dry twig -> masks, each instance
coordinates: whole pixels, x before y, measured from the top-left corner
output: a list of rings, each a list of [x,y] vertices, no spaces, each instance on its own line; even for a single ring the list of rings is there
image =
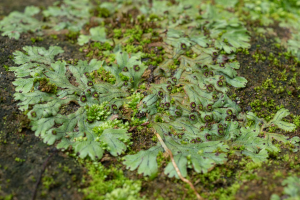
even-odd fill
[[[182,181],[190,185],[190,186],[193,190],[195,194],[196,195],[198,200],[204,200],[199,194],[196,190],[193,184],[187,179],[182,176],[180,171],[173,157],[173,155],[170,149],[168,149],[168,148],[159,134],[155,131],[154,131],[156,135],[164,149],[169,155],[171,159],[173,165],[178,175]]]

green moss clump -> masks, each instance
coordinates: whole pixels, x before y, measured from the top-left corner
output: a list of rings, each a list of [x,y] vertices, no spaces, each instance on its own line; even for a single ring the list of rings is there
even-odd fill
[[[40,91],[50,93],[56,94],[57,92],[57,86],[54,84],[50,83],[49,79],[48,79],[44,77],[42,78],[35,78],[34,82],[39,82],[39,87],[38,87]]]
[[[51,189],[50,188],[54,183],[54,179],[52,177],[48,176],[44,176],[42,179],[43,186],[47,189]]]
[[[94,53],[94,51],[90,51],[86,56],[87,57],[92,57]]]
[[[124,121],[115,119],[113,120],[108,120],[104,122],[100,125],[93,128],[93,131],[100,136],[103,132],[104,130],[113,128],[126,129],[126,130],[129,129],[129,124],[128,122],[124,123],[122,122]]]
[[[98,12],[98,17],[102,17],[106,18],[110,16],[110,11],[106,8],[100,7],[99,9],[98,7],[96,11]]]
[[[107,83],[115,84],[116,80],[116,79],[110,72],[105,70],[104,68],[99,68],[101,69],[97,70],[98,78],[98,80],[100,80],[104,82],[109,82]],[[97,83],[97,78],[96,81]]]
[[[5,71],[9,71],[9,67],[7,65],[3,65],[3,66],[5,70]]]
[[[32,37],[31,39],[32,43],[34,43],[38,41],[42,41],[45,40],[41,37]]]
[[[138,93],[135,93],[128,97],[126,98],[130,100],[127,104],[129,106],[125,106],[128,107],[134,110],[135,108],[136,110],[136,107],[144,97],[145,96],[141,93],[137,92]]]
[[[130,125],[131,123],[131,126],[139,126],[139,127],[137,128],[139,129],[143,128],[141,127],[140,126],[140,125],[146,122],[147,120],[148,119],[143,119],[143,120],[139,118],[133,117],[131,119]]]
[[[18,157],[16,157],[15,160],[17,162],[22,162],[20,163],[25,162],[25,159],[22,159]]]
[[[107,117],[112,113],[109,111],[109,107],[106,106],[110,103],[106,102],[103,102],[103,103],[99,105],[95,104],[89,107],[86,107],[87,112],[87,119],[92,122],[93,121],[97,120],[99,121],[103,121],[107,119]]]
[[[113,47],[107,42],[102,43],[98,42],[96,42],[92,44],[92,48],[93,47],[101,51],[105,51],[105,50],[109,51],[113,49]]]
[[[298,127],[300,127],[300,115],[296,116],[294,116],[293,121],[294,124]]]
[[[165,157],[163,152],[159,152],[157,157],[156,160],[159,167],[163,165],[162,164],[166,161],[167,161],[166,157]]]
[[[121,73],[119,73],[120,79],[123,81],[129,81],[129,77],[126,76]]]
[[[69,31],[66,35],[68,39],[73,40],[77,40],[78,36],[79,38],[80,32]]]
[[[101,200],[136,200],[145,199],[142,197],[140,197],[139,193],[141,189],[141,181],[130,180],[124,176],[123,171],[112,166],[109,169],[100,164],[95,162],[96,163],[88,164],[86,166],[89,172],[88,173],[92,179],[87,188],[83,189],[84,194],[86,199]],[[108,176],[111,177],[107,180]],[[82,181],[85,182],[85,180]]]
[[[164,51],[160,49],[160,50],[159,54],[155,53],[154,52],[152,49],[150,53],[144,53],[142,56],[142,58],[148,58],[148,60],[143,63],[146,65],[151,65],[156,66],[161,63],[162,63],[163,59],[163,57]],[[174,65],[175,66],[174,69],[175,69],[178,67]]]
[[[270,88],[274,89],[277,87],[273,84],[273,80],[270,78],[268,78],[262,85],[263,88],[265,89],[269,89]]]
[[[115,29],[113,30],[114,36],[112,37],[117,38],[121,38],[123,34],[121,29]]]
[[[103,51],[104,58],[107,63],[108,64],[109,64],[115,61],[115,54],[113,54],[108,51],[104,52]]]
[[[131,29],[127,29],[125,33],[124,32],[124,37],[128,37],[130,38],[126,41],[129,43],[131,43],[135,41],[139,41],[137,42],[141,41],[143,33],[143,31],[140,26],[135,26],[135,28]]]
[[[142,51],[143,49],[144,48],[140,45],[136,46],[137,45],[128,44],[124,47],[124,51],[126,51],[128,53],[137,53],[138,51]]]
[[[278,75],[277,80],[286,81],[287,81],[287,77],[286,70],[285,68],[283,71],[278,73]]]

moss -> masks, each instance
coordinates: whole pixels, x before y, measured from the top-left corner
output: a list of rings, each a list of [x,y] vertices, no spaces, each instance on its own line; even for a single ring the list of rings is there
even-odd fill
[[[114,36],[114,38],[121,38],[123,34],[122,31],[122,29],[115,29],[113,30]]]
[[[50,36],[54,39],[58,39],[58,36],[53,34],[51,35]]]
[[[129,37],[129,40],[128,38],[127,43],[133,43],[135,41],[139,42],[140,41],[141,41],[143,33],[143,31],[140,26],[135,26],[135,28],[131,29],[126,29],[125,34],[124,32],[124,37]]]
[[[298,127],[300,127],[300,115],[296,116],[294,116],[293,119],[293,123]]]
[[[161,116],[160,115],[156,115],[154,121],[157,122],[163,122],[163,120]]]
[[[290,85],[294,85],[294,87],[297,83],[297,73],[295,73],[294,72],[293,77],[294,78],[290,79],[289,83]]]
[[[55,183],[53,178],[49,176],[44,176],[42,179],[43,186],[47,189],[50,189],[51,185],[52,187],[54,183]]]
[[[277,80],[286,81],[287,81],[286,69],[282,70],[284,71],[278,73],[278,75]]]
[[[9,71],[9,66],[5,65],[3,65],[3,66],[5,70],[5,71]]]
[[[147,119],[143,119],[132,117],[130,123],[131,126],[138,126],[138,129],[142,128],[139,126],[147,121]]]
[[[178,66],[174,64],[173,65],[169,65],[168,68],[172,70],[175,70]]]
[[[3,200],[12,200],[14,196],[13,194],[7,194],[9,195],[5,195],[3,198]],[[1,198],[1,197],[0,196],[0,198]]]
[[[262,85],[263,88],[266,89],[272,88],[273,89],[277,87],[273,84],[273,80],[270,78],[268,78]]]
[[[57,92],[57,86],[55,84],[51,83],[50,83],[49,79],[48,79],[44,77],[45,78],[35,78],[34,82],[39,82],[39,86],[38,89],[43,92],[46,92],[56,94]]]
[[[285,91],[285,87],[284,87],[280,85],[277,89],[274,90],[275,95],[276,94],[280,94],[284,92]]]
[[[96,83],[103,81],[103,82],[107,82],[113,84],[115,84],[116,80],[116,78],[110,73],[112,72],[107,71],[103,68],[102,67],[100,68],[96,71],[97,72],[91,73],[91,76]]]
[[[163,152],[159,152],[157,157],[156,160],[159,168],[160,167],[161,167],[165,160],[165,156],[164,156]]]
[[[87,57],[92,57],[94,55],[94,51],[90,51],[86,56]]]
[[[99,137],[103,132],[103,131],[107,129],[114,128],[127,129],[125,130],[129,129],[129,123],[127,122],[124,124],[122,120],[113,119],[115,120],[110,120],[106,121],[100,125],[93,128],[93,130]]]
[[[275,126],[271,126],[270,128],[269,126],[268,132],[272,133],[276,132],[274,131],[279,127]]]
[[[106,18],[110,16],[110,11],[106,8],[100,7],[96,9],[96,11],[98,14],[97,15],[98,17],[102,17]]]
[[[77,40],[77,39],[80,34],[80,32],[70,31],[66,34],[66,35],[68,39],[73,40]]]
[[[88,173],[91,178],[91,182],[87,180],[89,185],[88,187],[82,190],[85,195],[85,199],[102,200],[106,199],[109,200],[119,200],[128,199],[132,200],[143,199],[143,197],[140,197],[139,192],[141,189],[141,181],[130,180],[123,175],[123,171],[117,168],[119,166],[112,166],[108,169],[99,163],[87,163],[86,168],[88,169]],[[83,182],[87,182],[84,179]]]
[[[146,90],[146,84],[144,83],[139,86],[139,88],[143,90]]]
[[[64,165],[66,166],[63,166],[63,171],[68,173],[71,174],[72,172],[72,168],[71,170],[68,166]]]
[[[109,102],[104,102],[100,105],[94,104],[91,106],[86,106],[86,111],[87,109],[86,115],[87,113],[87,119],[91,122],[95,121],[96,120],[101,121],[105,121],[107,118],[111,113],[109,107],[107,107],[108,103]]]
[[[151,43],[151,39],[149,39],[145,38],[144,40],[143,38],[140,44],[144,46],[146,44],[150,44]],[[159,50],[163,50],[162,49],[158,47]]]
[[[127,110],[129,108],[133,110],[132,116],[135,116],[138,112],[137,106],[144,97],[145,96],[141,93],[137,92],[138,93],[135,93],[128,97],[126,98],[130,101],[125,104],[124,105],[124,106]]]
[[[103,52],[105,61],[107,62],[107,64],[113,63],[115,60],[115,54],[111,54],[110,52]]]
[[[124,47],[124,51],[126,51],[128,53],[137,53],[137,52],[142,50],[143,49],[141,45],[135,46],[137,45],[128,44]]]
[[[15,160],[17,162],[21,162],[19,163],[25,162],[25,159],[22,159],[18,157],[16,157]]]
[[[41,41],[45,40],[41,37],[32,37],[31,39],[32,43],[36,43],[37,41]]]
[[[107,42],[102,43],[98,42],[94,42],[92,45],[92,46],[94,49],[98,49],[100,51],[111,51],[113,49],[112,45]]]

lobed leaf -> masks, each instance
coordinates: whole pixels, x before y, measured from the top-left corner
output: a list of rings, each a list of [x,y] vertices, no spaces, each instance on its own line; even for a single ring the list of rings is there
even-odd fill
[[[164,150],[163,149],[160,145],[152,147],[151,148],[145,151],[139,151],[137,154],[133,155],[127,155],[123,158],[126,160],[122,163],[125,164],[127,166],[126,168],[131,170],[132,171],[138,168],[138,174],[142,174],[145,176],[149,176],[154,174],[157,173],[158,168],[156,158],[159,152]]]

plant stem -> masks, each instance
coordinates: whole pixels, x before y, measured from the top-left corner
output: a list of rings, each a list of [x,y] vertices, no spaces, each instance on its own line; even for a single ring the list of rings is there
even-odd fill
[[[189,184],[189,185],[192,189],[197,197],[198,200],[204,200],[199,194],[196,190],[193,184],[187,179],[183,177],[173,157],[173,155],[170,149],[168,149],[168,148],[159,134],[155,131],[154,132],[159,140],[164,149],[169,155],[171,159],[173,165],[178,175],[182,181],[188,184]]]

